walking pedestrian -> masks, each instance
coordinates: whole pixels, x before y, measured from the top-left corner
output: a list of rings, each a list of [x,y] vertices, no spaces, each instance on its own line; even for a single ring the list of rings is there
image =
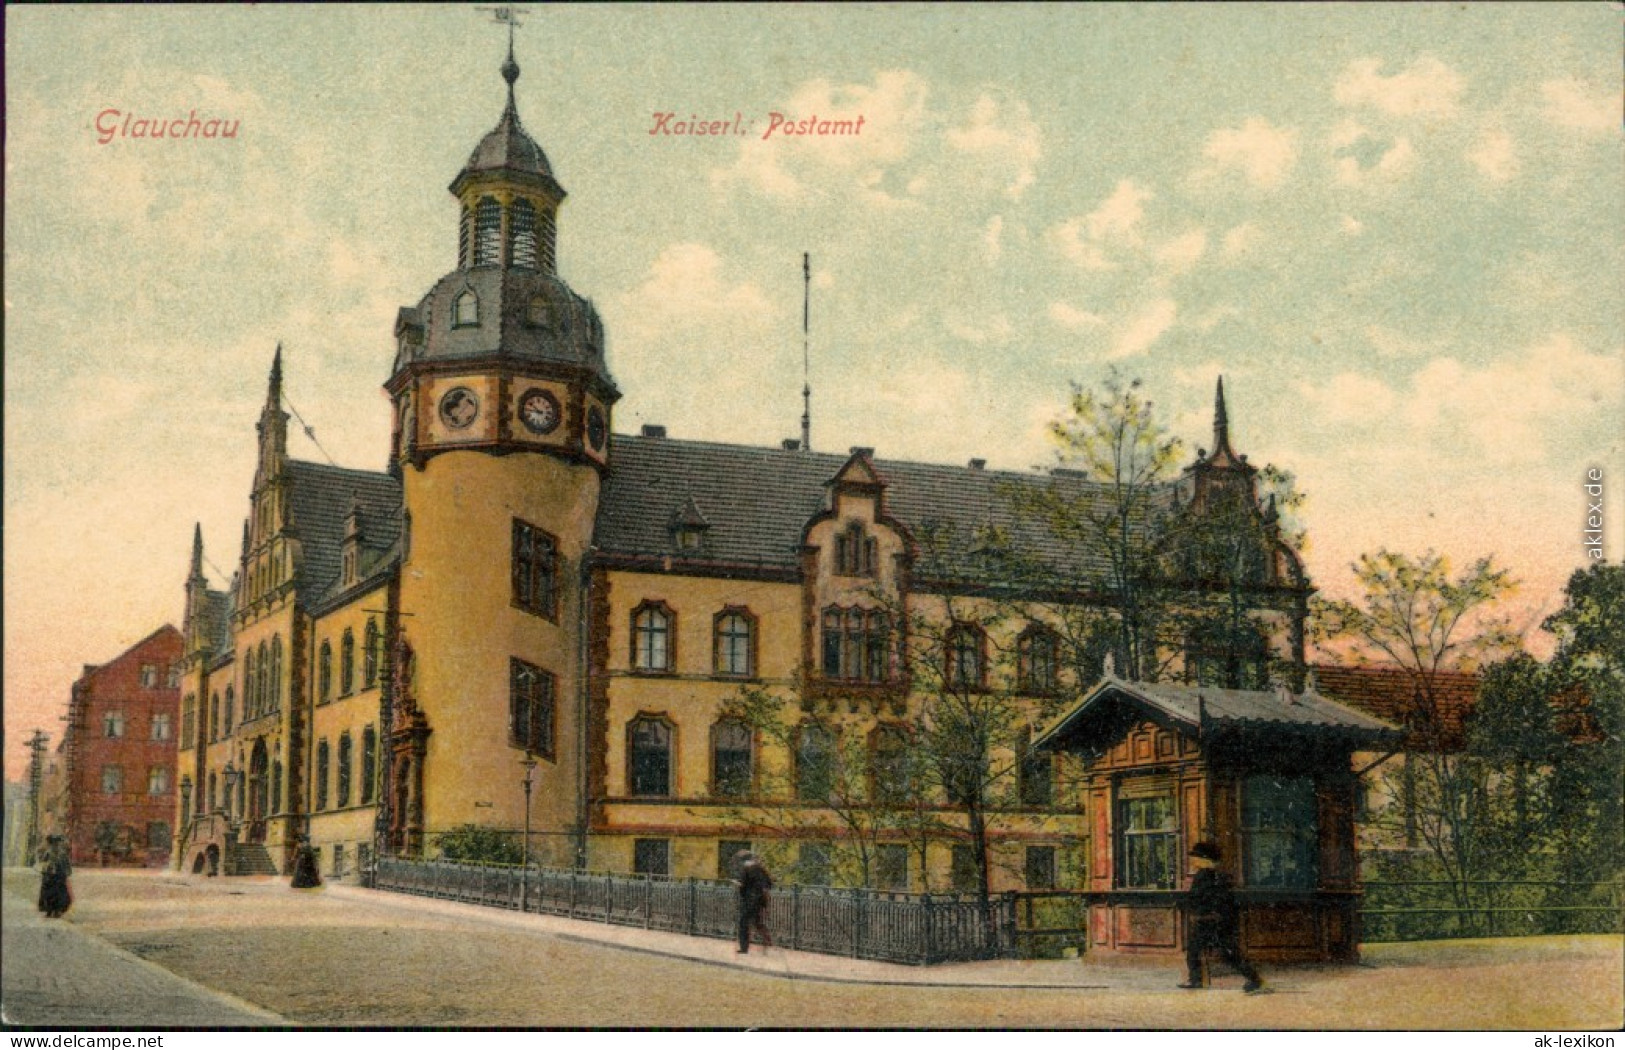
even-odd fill
[[[1239,910],[1231,877],[1216,867],[1222,853],[1212,841],[1200,841],[1188,852],[1197,870],[1185,899],[1187,940],[1186,947],[1187,981],[1178,987],[1189,989],[1205,988],[1203,968],[1204,952],[1211,950],[1218,952],[1228,964],[1245,978],[1244,993],[1254,994],[1265,990],[1263,978],[1242,954],[1239,937]]]
[[[46,845],[41,852],[41,882],[38,904],[39,910],[49,918],[59,918],[68,911],[72,903],[69,879],[72,869],[68,846],[61,835],[53,834],[48,836]]]
[[[739,955],[748,953],[751,931],[759,932],[766,947],[772,947],[771,935],[765,923],[765,915],[773,883],[770,875],[760,859],[748,851],[740,851],[735,857],[739,874],[738,949]]]

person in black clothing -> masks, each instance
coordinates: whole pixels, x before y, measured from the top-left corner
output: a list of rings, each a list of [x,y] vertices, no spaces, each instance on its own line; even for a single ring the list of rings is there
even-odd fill
[[[1242,955],[1239,940],[1239,910],[1231,877],[1215,867],[1221,856],[1216,844],[1203,840],[1189,851],[1197,869],[1185,900],[1187,919],[1186,959],[1188,978],[1181,988],[1198,989],[1203,987],[1203,953],[1210,949],[1217,951],[1227,963],[1245,978],[1244,993],[1253,994],[1264,990],[1264,983],[1258,971]]]
[[[54,834],[48,836],[47,843],[40,854],[41,883],[37,908],[49,918],[59,918],[71,908],[72,900],[69,883],[72,870],[69,849],[62,836]]]
[[[771,948],[772,940],[764,918],[773,881],[759,858],[747,851],[742,851],[735,856],[739,871],[738,953],[747,954],[752,930],[759,932],[765,945]]]

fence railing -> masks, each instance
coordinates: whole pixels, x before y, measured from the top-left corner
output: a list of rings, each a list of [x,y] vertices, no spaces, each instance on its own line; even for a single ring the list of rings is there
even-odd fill
[[[1471,880],[1459,884],[1441,880],[1367,881],[1361,915],[1363,940],[1368,942],[1479,937],[1529,936],[1548,934],[1625,933],[1625,882],[1578,883],[1532,880]]]
[[[379,889],[517,910],[523,901],[527,911],[722,939],[737,937],[737,890],[731,883],[660,876],[581,872],[453,862],[379,858],[373,873],[373,885]],[[765,921],[776,945],[793,949],[893,962],[919,964],[1011,957],[1017,955],[1017,894],[996,895],[985,904],[974,895],[922,895],[790,885],[772,892]]]

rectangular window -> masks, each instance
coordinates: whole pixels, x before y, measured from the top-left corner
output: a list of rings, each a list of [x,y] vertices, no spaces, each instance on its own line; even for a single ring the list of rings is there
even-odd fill
[[[554,731],[555,727],[554,676],[538,667],[512,657],[510,661],[510,745],[548,760],[554,759]]]
[[[167,794],[169,790],[169,771],[167,767],[161,766],[154,766],[149,769],[148,788],[148,796],[161,796]]]
[[[375,729],[369,725],[363,731],[360,801],[364,805],[372,802],[377,770],[377,735]]]
[[[1028,890],[1046,890],[1055,888],[1057,882],[1056,863],[1056,849],[1052,846],[1028,846],[1025,852],[1025,881]]]
[[[104,737],[110,739],[123,738],[125,729],[125,717],[122,711],[115,710],[106,712],[103,719]]]
[[[1312,888],[1317,884],[1317,805],[1313,777],[1251,776],[1243,782],[1242,808],[1245,882],[1248,886],[1301,889]]]
[[[330,750],[328,742],[324,739],[319,742],[316,749],[315,780],[316,797],[315,808],[319,810],[327,809],[329,797]]]
[[[730,612],[718,617],[715,623],[714,658],[714,668],[716,675],[749,676],[753,673],[752,658],[752,620],[746,613]]]
[[[1171,792],[1135,797],[1119,798],[1117,811],[1119,843],[1118,887],[1128,889],[1174,889],[1177,870],[1177,833],[1174,796]]]
[[[180,744],[182,748],[192,748],[195,742],[196,708],[196,696],[189,693],[183,700],[182,709],[182,732]]]
[[[333,849],[331,872],[332,877],[342,877],[345,873],[346,847],[342,844],[334,844]]]
[[[973,848],[967,844],[955,844],[951,846],[950,869],[950,886],[956,892],[974,892],[980,889],[980,879]]]
[[[670,842],[664,839],[634,839],[633,874],[664,876],[670,875]]]
[[[513,552],[512,561],[513,601],[522,608],[553,620],[556,616],[557,604],[557,544],[553,537],[544,531],[528,523],[515,519],[513,523]]]
[[[889,678],[890,664],[889,623],[885,614],[876,610],[827,608],[822,617],[822,664],[824,677],[869,682],[883,682]]]
[[[172,715],[168,713],[157,713],[152,715],[151,722],[151,739],[155,741],[163,741],[171,738],[171,725]]]
[[[159,821],[149,823],[147,827],[147,844],[149,849],[157,850],[168,849],[170,845],[170,832],[168,823]]]
[[[120,794],[123,789],[123,774],[122,767],[114,765],[103,766],[102,773],[102,791],[106,794]]]
[[[876,889],[895,892],[907,892],[909,888],[908,859],[908,847],[903,844],[881,844],[876,847],[873,883]]]
[[[830,849],[826,843],[807,842],[799,847],[796,868],[796,879],[801,885],[826,886],[830,884],[832,867]]]
[[[140,675],[140,683],[143,688],[153,689],[157,687],[158,681],[158,671],[157,664],[141,664]]]
[[[1043,751],[1035,751],[1030,748],[1031,731],[1023,731],[1020,746],[1022,756],[1018,770],[1018,786],[1020,801],[1023,806],[1046,807],[1053,804],[1053,765],[1051,753]]]
[[[1057,641],[1055,635],[1041,628],[1033,628],[1026,632],[1018,642],[1018,676],[1019,690],[1026,695],[1049,695],[1057,689]]]
[[[668,609],[658,605],[646,605],[638,609],[633,615],[633,668],[639,671],[663,672],[672,670],[671,648],[672,617]]]
[[[753,738],[750,728],[742,722],[729,720],[720,722],[713,728],[713,794],[719,797],[736,798],[748,795],[752,787],[752,750]]]
[[[738,880],[739,875],[738,866],[734,858],[742,851],[749,852],[752,844],[748,841],[736,840],[722,840],[718,842],[717,865],[717,880],[722,881]]]
[[[337,769],[337,805],[341,808],[349,805],[351,792],[352,750],[352,736],[347,732],[340,736],[338,746]]]

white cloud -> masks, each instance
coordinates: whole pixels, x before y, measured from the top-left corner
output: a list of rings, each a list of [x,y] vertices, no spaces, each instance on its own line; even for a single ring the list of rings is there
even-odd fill
[[[1006,196],[1017,199],[1034,180],[1036,164],[1042,153],[1040,129],[1032,119],[1025,103],[1017,99],[1002,102],[984,93],[973,105],[965,124],[949,129],[945,138],[950,148],[980,157],[985,162],[1009,170],[1008,181],[1004,189]]]
[[[1271,190],[1283,184],[1295,165],[1299,155],[1298,134],[1295,129],[1275,127],[1261,117],[1251,117],[1238,128],[1217,130],[1210,135],[1203,147],[1204,164],[1197,172],[1197,178],[1211,178],[1230,171],[1239,171],[1255,186]]]
[[[1297,389],[1305,412],[1318,421],[1341,425],[1363,423],[1380,424],[1392,410],[1396,400],[1394,392],[1380,380],[1345,371],[1335,376],[1324,385],[1318,387],[1306,382],[1297,383]]]
[[[1518,159],[1516,145],[1511,135],[1503,129],[1491,129],[1484,132],[1466,155],[1467,160],[1486,178],[1493,182],[1506,182],[1514,176],[1518,168]]]
[[[1433,57],[1425,55],[1415,60],[1408,69],[1386,77],[1378,71],[1384,66],[1380,59],[1368,58],[1351,62],[1334,84],[1334,98],[1339,104],[1351,107],[1368,106],[1393,116],[1443,118],[1454,115],[1465,86],[1463,78],[1453,69]]]
[[[1251,223],[1244,223],[1231,228],[1225,234],[1221,243],[1221,250],[1224,257],[1232,258],[1245,255],[1256,249],[1261,242],[1262,236],[1257,226]]]
[[[1157,249],[1155,256],[1158,262],[1174,272],[1181,272],[1188,269],[1201,259],[1207,248],[1207,236],[1205,230],[1197,229],[1167,241]]]
[[[1145,352],[1172,327],[1177,313],[1177,305],[1173,299],[1163,298],[1150,303],[1136,314],[1118,331],[1107,356],[1113,359],[1135,356]]]
[[[717,326],[733,329],[762,327],[772,312],[772,303],[753,281],[729,282],[723,275],[723,259],[709,246],[697,243],[678,243],[661,250],[644,281],[620,300],[619,322],[630,345],[669,339],[673,336]]]
[[[1051,321],[1063,328],[1075,331],[1081,331],[1099,327],[1106,323],[1105,319],[1097,314],[1076,308],[1064,302],[1054,302],[1048,307],[1047,314]]]
[[[1006,345],[1013,335],[1013,326],[1007,316],[1002,313],[992,313],[985,316],[969,317],[961,312],[947,315],[943,321],[951,335],[976,345]]]
[[[1621,102],[1618,93],[1595,89],[1572,78],[1545,81],[1540,88],[1543,101],[1542,114],[1549,121],[1559,126],[1591,133],[1617,132],[1621,125]]]
[[[1085,269],[1099,271],[1114,269],[1117,264],[1108,253],[1107,248],[1135,247],[1143,243],[1140,228],[1144,215],[1144,204],[1155,197],[1152,192],[1129,179],[1122,179],[1108,197],[1086,216],[1072,218],[1049,231],[1049,238],[1062,255]]]

